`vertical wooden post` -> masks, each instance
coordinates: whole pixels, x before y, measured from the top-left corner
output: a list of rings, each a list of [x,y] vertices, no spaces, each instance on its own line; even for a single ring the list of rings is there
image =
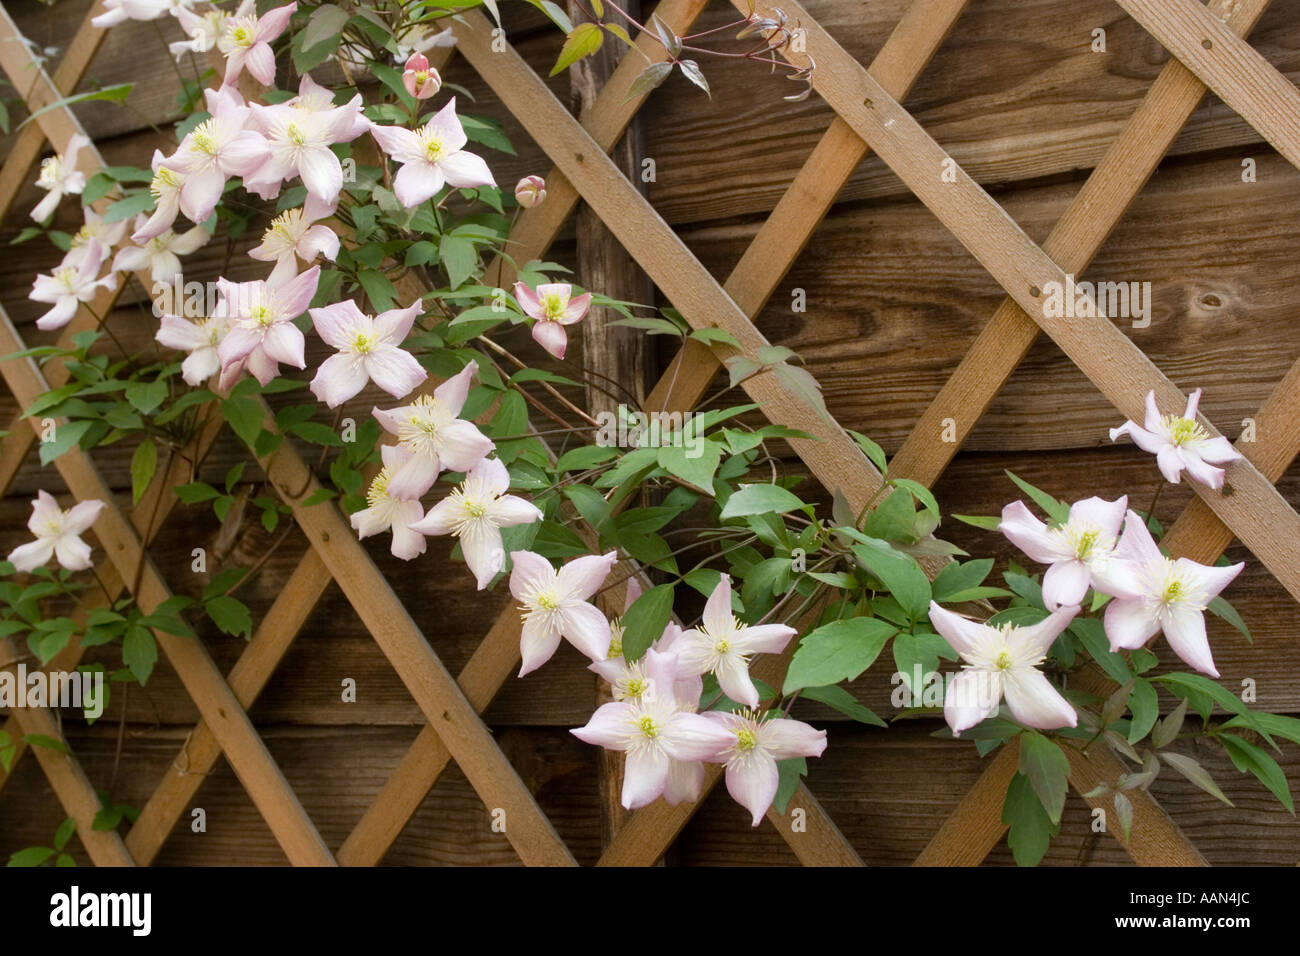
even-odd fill
[[[636,330],[612,325],[619,313],[603,308],[593,308],[582,324],[581,361],[590,374],[586,400],[591,414],[616,413],[621,402],[639,409],[646,394],[648,364],[644,336]],[[596,214],[583,202],[576,212],[577,280],[582,287],[620,300],[651,303],[654,289],[643,271]],[[601,50],[570,68],[572,109],[581,117],[590,109],[627,48],[608,34]],[[621,804],[622,754],[601,749],[599,772],[603,846],[607,846],[629,815]],[[643,142],[640,120],[634,117],[611,155],[621,171],[644,191],[640,176]],[[596,677],[596,706],[611,700],[605,682]],[[581,6],[571,0],[567,7],[575,24],[582,18]],[[624,6],[633,17],[640,18],[638,0]],[[602,607],[609,617],[621,615],[623,607]]]

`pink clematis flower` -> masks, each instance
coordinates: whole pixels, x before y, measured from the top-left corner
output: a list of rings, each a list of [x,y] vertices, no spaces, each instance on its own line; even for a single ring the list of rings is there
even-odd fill
[[[468,140],[455,113],[455,97],[422,128],[414,131],[396,127],[374,125],[371,131],[383,150],[401,165],[393,183],[395,194],[404,207],[411,208],[435,196],[446,184],[459,189],[496,184],[486,163],[480,156],[463,150]]]
[[[1216,490],[1223,488],[1225,470],[1213,466],[1241,459],[1242,455],[1222,436],[1212,438],[1196,420],[1196,410],[1203,390],[1197,389],[1190,394],[1184,416],[1160,415],[1153,390],[1148,393],[1146,400],[1145,428],[1131,421],[1109,431],[1112,441],[1127,433],[1140,448],[1157,456],[1157,464],[1164,477],[1171,483],[1179,483],[1181,473],[1184,469],[1196,480]]]
[[[651,655],[674,654],[674,648],[683,631],[675,622],[669,622],[664,632],[638,661],[629,662],[625,659],[622,643],[624,627],[621,616],[610,620],[611,641],[606,659],[592,662],[588,668],[608,683],[615,701],[640,696],[649,687],[648,662],[654,659]],[[674,662],[673,694],[684,708],[696,709],[704,689],[701,675],[682,675]],[[630,578],[626,583],[625,613],[643,592],[637,578]]]
[[[310,386],[317,398],[333,408],[356,396],[370,380],[397,399],[405,396],[427,378],[427,373],[415,358],[400,347],[423,307],[418,298],[410,307],[385,311],[373,318],[363,313],[352,300],[309,310],[313,323],[320,337],[339,352],[321,365]]]
[[[732,613],[732,596],[729,576],[724,574],[706,603],[700,627],[684,631],[673,646],[684,674],[716,674],[721,690],[730,698],[752,708],[759,704],[758,692],[748,672],[750,656],[757,653],[779,653],[796,633],[793,628],[776,624],[749,626],[740,623]]]
[[[436,31],[435,26],[440,20],[431,20],[411,24],[401,37],[395,37],[397,54],[393,62],[401,64],[413,53],[425,53],[432,49],[439,47],[450,48],[457,44],[452,28],[448,27]]]
[[[533,208],[541,204],[546,196],[546,182],[541,176],[530,175],[520,179],[515,188],[515,197],[520,206],[526,209]]]
[[[610,642],[609,623],[602,613],[589,601],[603,583],[617,560],[616,552],[572,559],[557,572],[546,558],[529,551],[511,552],[513,566],[509,587],[512,595],[521,603],[524,620],[521,637],[522,666],[518,676],[522,677],[539,667],[553,656],[563,637],[593,661],[605,658]]]
[[[757,827],[772,804],[779,788],[778,760],[820,756],[826,747],[826,733],[800,721],[784,718],[763,719],[762,715],[751,712],[734,713],[713,711],[702,715],[727,731],[729,737],[728,744],[712,760],[726,765],[726,782],[729,794],[752,814],[752,826]]]
[[[548,353],[562,360],[567,349],[567,335],[564,327],[581,321],[589,309],[592,297],[590,293],[572,297],[573,287],[566,283],[540,284],[535,291],[520,281],[514,286],[514,295],[524,313],[534,319],[532,336]]]
[[[351,524],[361,539],[384,532],[391,532],[392,538],[390,549],[393,555],[403,560],[411,560],[426,551],[426,538],[409,527],[423,518],[423,508],[418,500],[398,497],[392,494],[390,484],[392,477],[410,453],[398,446],[384,444],[381,448],[383,468],[373,480],[367,492],[368,507],[351,515]]]
[[[212,214],[228,179],[233,176],[247,177],[253,174],[268,160],[269,146],[261,134],[248,127],[250,111],[236,91],[228,87],[216,92],[207,91],[208,108],[212,115],[188,133],[173,156],[164,161],[167,171],[179,174],[180,185],[179,208],[194,224],[202,223]],[[155,168],[155,180],[167,176]],[[168,189],[172,185],[164,181],[163,187]]]
[[[268,159],[254,172],[245,178],[245,184],[250,190],[259,191],[261,187],[278,190],[279,184],[296,176],[300,178],[310,196],[331,207],[336,206],[343,183],[342,163],[330,148],[332,144],[345,141],[351,132],[355,119],[353,111],[343,108],[313,111],[285,103],[272,106],[252,104],[252,120],[264,136],[269,152]]]
[[[492,441],[482,434],[474,424],[457,417],[466,401],[472,377],[477,373],[477,365],[471,362],[459,373],[437,387],[432,396],[420,395],[411,404],[387,410],[373,409],[374,416],[387,431],[396,436],[400,445],[412,453],[393,477],[392,492],[399,497],[417,498],[426,493],[443,469],[468,472],[495,447]]]
[[[143,244],[126,247],[117,253],[111,267],[113,272],[136,272],[148,270],[153,283],[172,283],[182,271],[179,256],[192,254],[208,242],[210,235],[202,226],[195,226],[178,235],[169,228]],[[140,216],[137,226],[143,228],[145,220]]]
[[[297,7],[296,1],[273,9],[260,17],[256,14],[255,0],[244,0],[225,26],[224,32],[217,42],[218,49],[227,57],[227,63],[222,86],[228,86],[235,84],[244,68],[263,86],[273,86],[275,81],[275,63],[270,44],[283,33]]]
[[[524,498],[507,494],[511,478],[505,466],[499,459],[485,458],[467,474],[464,482],[430,509],[422,520],[410,526],[413,531],[430,536],[450,534],[458,537],[467,566],[475,576],[478,590],[483,590],[504,567],[505,554],[500,529],[534,522],[542,519],[542,512]]]
[[[60,509],[54,497],[41,489],[32,504],[32,513],[27,526],[36,540],[15,548],[6,557],[18,571],[27,572],[46,565],[51,557],[56,557],[59,564],[69,570],[84,570],[91,567],[91,549],[79,536],[91,527],[105,506],[102,500],[89,500],[78,503],[66,511]]]
[[[108,252],[97,239],[91,239],[83,249],[75,253],[76,265],[69,264],[68,256],[50,275],[38,275],[28,296],[29,300],[50,304],[51,308],[37,320],[36,325],[43,330],[57,329],[67,325],[75,315],[80,304],[92,301],[100,289],[114,289],[117,277],[110,272],[101,278],[96,278]]]
[[[334,92],[314,81],[309,74],[304,74],[300,82],[298,95],[282,104],[293,108],[301,113],[314,114],[324,113],[331,114],[329,121],[335,137],[334,143],[350,142],[368,131],[372,125],[362,112],[364,105],[361,95],[357,94],[347,103],[340,106],[334,105]]]
[[[172,315],[164,315],[154,339],[164,346],[189,353],[182,363],[182,376],[187,385],[200,386],[220,370],[221,364],[218,354],[218,347],[228,327],[224,316],[218,315],[194,321]]]
[[[219,40],[224,33],[231,18],[229,13],[213,7],[200,15],[184,7],[172,11],[179,23],[188,36],[187,40],[169,43],[169,49],[178,60],[188,53],[205,53],[215,48]]]
[[[42,162],[36,185],[46,191],[46,195],[31,212],[31,217],[38,222],[43,222],[55,211],[64,196],[82,193],[86,183],[86,175],[76,168],[77,158],[81,149],[89,146],[90,140],[78,132],[69,138],[66,153],[61,156],[57,154],[47,158]]]
[[[1104,567],[1117,543],[1127,507],[1127,496],[1110,503],[1096,496],[1071,504],[1068,520],[1061,526],[1050,529],[1030,512],[1024,502],[1016,501],[1004,507],[998,529],[1033,560],[1050,566],[1044,576],[1042,588],[1045,605],[1048,611],[1054,611],[1060,606],[1077,605],[1081,603],[1092,582],[1093,569]]]
[[[305,368],[305,338],[292,321],[306,311],[316,291],[320,268],[316,266],[286,282],[276,283],[268,279],[236,284],[220,278],[216,285],[222,297],[222,314],[228,319],[230,327],[217,350],[224,371],[243,361],[264,386],[278,372],[277,363],[281,362],[300,369]]]
[[[320,256],[332,262],[336,259],[340,246],[339,236],[334,230],[318,221],[333,216],[336,207],[308,195],[303,207],[287,210],[276,217],[264,233],[262,243],[247,253],[252,258],[276,263],[273,273],[287,279],[297,272],[297,259],[309,264]]]
[[[431,98],[439,91],[442,85],[442,80],[437,70],[430,68],[427,58],[422,53],[413,53],[405,64],[402,83],[409,94],[419,100]]]
[[[599,707],[585,726],[570,732],[587,743],[627,753],[621,798],[622,806],[635,810],[662,796],[671,804],[699,798],[704,771],[699,761],[713,759],[735,740],[733,733],[719,723],[682,706],[673,694],[660,692],[655,688],[672,685],[674,678],[674,658],[647,652],[647,690],[639,695]]]
[[[944,637],[966,663],[965,668],[949,683],[945,697],[945,718],[955,736],[995,714],[1003,696],[1016,720],[1035,729],[1054,729],[1077,724],[1077,713],[1038,669],[1053,642],[1079,612],[1078,606],[1060,608],[1038,624],[1022,627],[1009,624],[992,626],[964,618],[931,601],[929,616],[936,631]]]
[[[113,223],[105,223],[102,216],[90,207],[85,207],[84,225],[71,237],[68,254],[64,257],[64,265],[79,265],[89,249],[89,244],[92,239],[98,240],[104,253],[122,241],[128,226],[127,221],[123,220]]]
[[[1202,565],[1185,558],[1171,559],[1163,556],[1140,515],[1129,510],[1122,537],[1105,569],[1095,576],[1094,585],[1100,592],[1114,596],[1106,609],[1104,625],[1112,650],[1139,648],[1162,630],[1177,656],[1194,669],[1218,678],[1207,636],[1203,612],[1208,605],[1243,569],[1244,563],[1223,567]]]

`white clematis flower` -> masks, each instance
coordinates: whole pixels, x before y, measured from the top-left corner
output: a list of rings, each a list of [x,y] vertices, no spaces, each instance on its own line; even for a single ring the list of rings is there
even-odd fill
[[[51,557],[56,557],[60,565],[69,570],[84,570],[91,567],[91,549],[79,536],[91,527],[105,506],[103,501],[89,500],[78,503],[66,511],[60,509],[54,497],[41,489],[32,504],[32,513],[27,527],[37,540],[17,547],[6,556],[18,571],[31,571],[48,563]]]
[[[1146,400],[1145,428],[1129,421],[1109,431],[1112,441],[1127,433],[1139,447],[1157,456],[1157,464],[1164,477],[1171,483],[1179,483],[1181,473],[1184,469],[1196,480],[1216,490],[1222,488],[1225,474],[1224,469],[1213,466],[1241,459],[1242,455],[1223,436],[1213,437],[1196,421],[1197,408],[1202,392],[1199,388],[1191,393],[1183,416],[1161,415],[1156,403],[1154,391],[1149,391]]]
[[[1060,526],[1051,529],[1031,513],[1023,501],[1016,501],[1004,507],[998,529],[1033,560],[1050,566],[1044,576],[1042,587],[1045,606],[1049,612],[1063,606],[1080,604],[1091,584],[1094,569],[1103,569],[1117,543],[1127,508],[1127,496],[1112,502],[1094,496],[1077,502],[1070,506],[1068,520]]]
[[[521,678],[545,663],[556,651],[562,638],[566,639],[592,660],[603,660],[610,644],[609,622],[590,601],[618,559],[615,552],[572,559],[557,572],[546,558],[529,551],[511,552],[513,567],[510,579],[510,593],[520,602],[524,620],[521,637]]]

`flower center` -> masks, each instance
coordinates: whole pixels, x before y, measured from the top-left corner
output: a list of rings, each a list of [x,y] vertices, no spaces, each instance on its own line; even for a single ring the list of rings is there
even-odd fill
[[[624,696],[634,698],[639,697],[645,692],[647,684],[646,680],[642,677],[628,678],[624,686]]]
[[[558,596],[552,591],[541,592],[535,597],[534,602],[535,606],[539,609],[547,611],[554,611],[558,609],[560,604]]]
[[[54,277],[68,289],[72,291],[75,287],[75,282],[78,270],[73,267],[66,267],[57,271]]]
[[[622,642],[624,631],[624,627],[621,618],[616,618],[610,622],[610,631],[611,637],[609,649],[607,657],[612,658],[621,657],[623,653]]]
[[[290,122],[286,128],[286,138],[296,146],[302,147],[306,142],[306,136],[296,123]]]
[[[1208,435],[1197,421],[1181,417],[1166,416],[1165,420],[1171,442],[1179,447],[1198,443],[1207,439]]]
[[[642,715],[637,722],[639,731],[643,737],[650,739],[657,738],[661,730],[653,717],[649,715]]]
[[[262,327],[268,327],[274,323],[275,319],[272,309],[266,303],[260,303],[251,307],[250,312],[250,319],[254,325]]]
[[[1073,552],[1079,560],[1087,560],[1097,547],[1102,537],[1102,531],[1098,526],[1089,521],[1073,520],[1060,529],[1067,549]]]
[[[543,309],[548,320],[553,321],[558,321],[564,311],[565,306],[559,295],[553,293],[545,296],[542,301]]]
[[[215,157],[217,150],[217,141],[214,120],[210,119],[200,124],[193,132],[191,142],[193,150]]]
[[[370,507],[375,507],[389,500],[387,489],[392,477],[389,468],[383,468],[372,482],[367,492],[366,500]]]
[[[164,190],[173,190],[179,188],[181,184],[180,180],[176,173],[165,167],[159,167],[150,183],[150,192],[156,198],[160,198]]]
[[[371,333],[365,332],[356,332],[353,337],[352,347],[355,352],[360,355],[365,355],[372,352],[377,343],[377,337]]]
[[[757,746],[757,737],[753,730],[748,727],[742,727],[735,730],[737,741],[735,747],[738,752],[745,753],[752,751]]]
[[[47,159],[41,166],[38,178],[38,183],[47,190],[55,187],[63,178],[63,165],[61,157],[56,155]]]
[[[997,656],[994,662],[996,668],[1003,671],[1008,670],[1012,667],[1013,661],[1012,656],[1008,648],[1004,647]]]
[[[251,16],[239,19],[232,28],[230,33],[231,39],[235,45],[247,48],[252,46],[255,42],[257,30],[257,17]]]
[[[423,137],[426,160],[431,163],[436,163],[442,158],[445,148],[442,140],[432,133],[425,133]]]

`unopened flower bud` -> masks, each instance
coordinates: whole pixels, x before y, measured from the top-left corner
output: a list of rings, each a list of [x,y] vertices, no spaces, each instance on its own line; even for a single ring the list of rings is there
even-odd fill
[[[525,177],[519,181],[515,189],[515,196],[520,206],[526,209],[540,205],[546,197],[546,184],[542,177],[535,175]]]
[[[406,62],[402,79],[405,88],[409,94],[419,100],[427,99],[433,96],[440,90],[442,83],[441,78],[437,70],[430,67],[427,58],[422,54],[414,53]]]

